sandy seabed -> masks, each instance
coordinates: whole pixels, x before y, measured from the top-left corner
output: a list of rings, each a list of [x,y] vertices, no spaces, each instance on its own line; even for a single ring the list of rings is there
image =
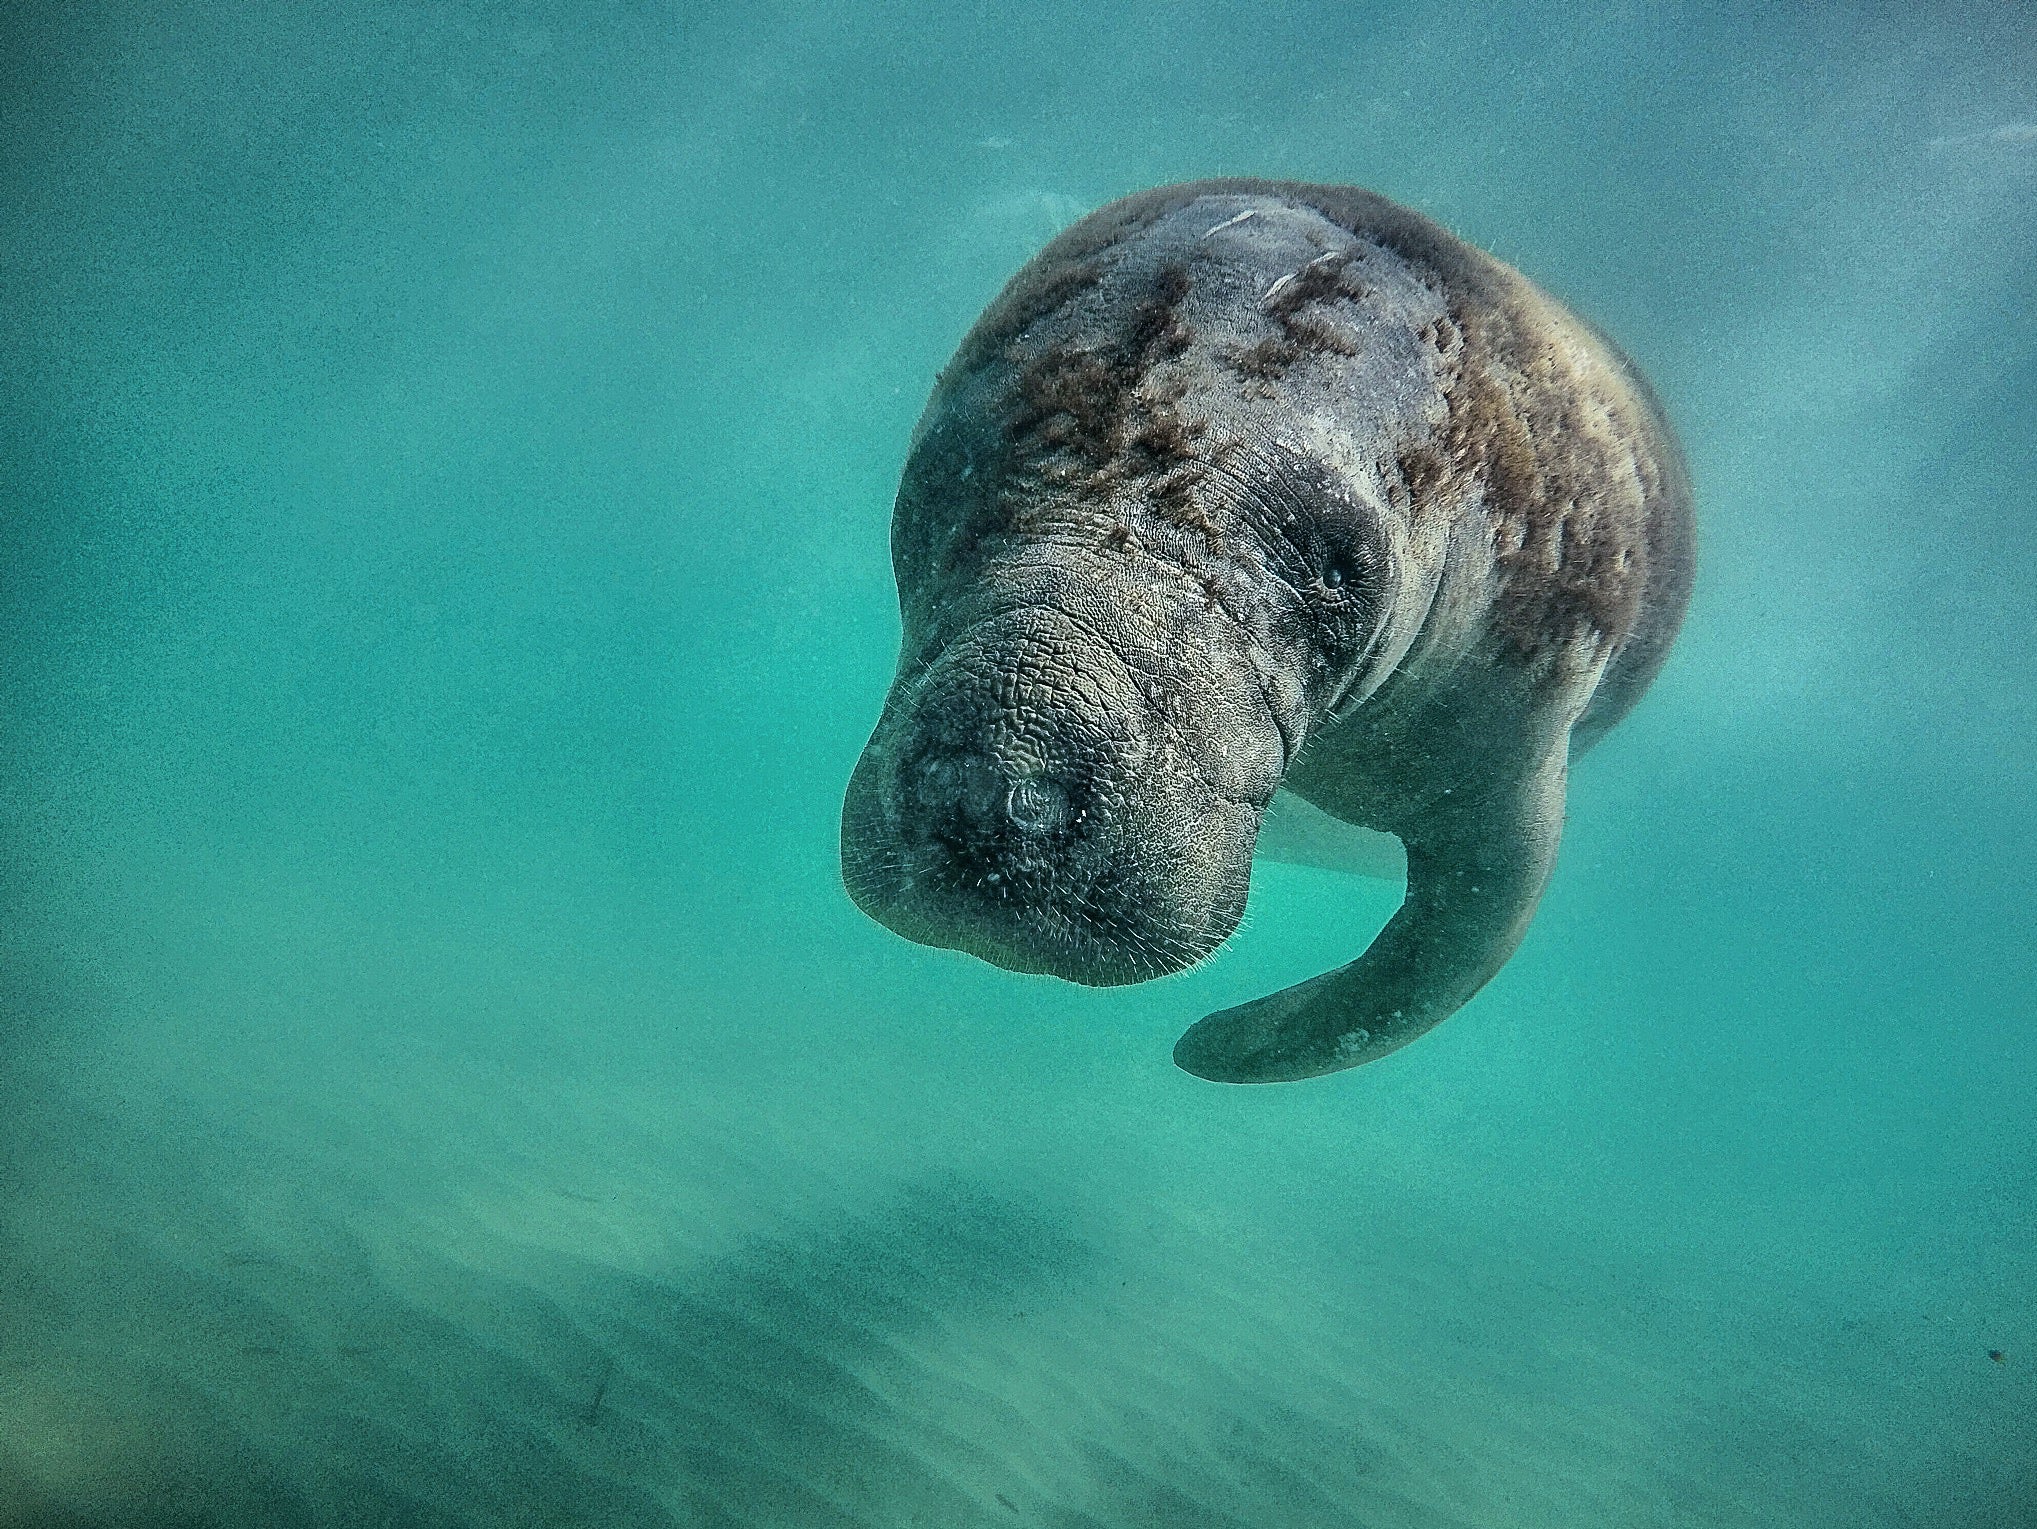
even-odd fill
[[[931,1019],[1010,980],[966,968],[902,1017],[881,967],[815,990],[746,978],[734,950],[658,992],[615,950],[537,985],[509,950],[439,946],[381,957],[338,1003],[355,950],[336,946],[184,994],[215,1009],[137,1008],[62,1051],[20,1090],[0,1344],[0,1523],[12,1528],[237,1525],[1273,1526],[2026,1525],[2028,1365],[1986,1360],[1975,1314],[1870,1289],[1876,1276],[1701,1261],[1542,1185],[1466,1181],[1467,1163],[1394,1147],[1396,1090],[1427,1098],[1417,1071],[1241,1123],[1239,1096],[1172,1075],[1158,1034],[1046,1049],[1051,1030]],[[862,1016],[862,1043],[832,1054],[812,1036],[817,1003]]]

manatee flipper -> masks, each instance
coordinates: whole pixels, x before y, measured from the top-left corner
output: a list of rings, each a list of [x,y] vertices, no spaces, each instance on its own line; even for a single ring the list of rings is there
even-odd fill
[[[1246,1083],[1293,1081],[1361,1065],[1410,1043],[1463,1005],[1508,959],[1526,930],[1553,866],[1563,822],[1568,740],[1565,727],[1533,768],[1492,796],[1426,812],[1418,830],[1407,835],[1408,889],[1403,905],[1360,959],[1266,997],[1210,1015],[1191,1027],[1176,1044],[1173,1060],[1184,1070],[1212,1081]]]

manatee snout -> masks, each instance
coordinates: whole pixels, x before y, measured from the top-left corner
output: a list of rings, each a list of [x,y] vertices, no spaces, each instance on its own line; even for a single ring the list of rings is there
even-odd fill
[[[963,950],[1007,968],[1102,986],[1139,981],[1193,963],[1222,943],[1241,914],[1258,811],[1248,804],[1215,800],[1199,774],[1175,769],[1176,749],[1126,666],[1062,615],[1037,609],[986,624],[929,663],[907,665],[849,785],[843,816],[843,869],[850,896],[871,917],[915,941]],[[1208,824],[1214,831],[1191,848],[1178,843],[1184,823]],[[1278,764],[1265,771],[1269,795]]]
[[[880,839],[920,881],[940,880],[999,904],[1084,876],[1104,844],[1144,739],[1123,697],[1060,682],[1038,666],[1012,660],[1028,646],[1013,634],[992,629],[905,682],[873,742],[857,784],[875,792]]]

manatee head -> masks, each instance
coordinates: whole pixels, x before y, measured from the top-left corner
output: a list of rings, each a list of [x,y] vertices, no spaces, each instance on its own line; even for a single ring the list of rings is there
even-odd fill
[[[1419,368],[1413,346],[1366,345],[1368,284],[1351,275],[1353,238],[1316,214],[1264,198],[1224,195],[1159,210],[1140,227],[1078,225],[1025,269],[978,324],[937,386],[916,435],[894,509],[893,552],[903,623],[899,672],[848,789],[841,836],[845,882],[860,908],[901,935],[1007,966],[1100,985],[1137,981],[1192,965],[1226,939],[1242,914],[1259,820],[1291,760],[1323,717],[1372,686],[1412,635],[1397,613],[1407,569],[1406,487],[1391,468],[1406,426],[1387,395],[1370,420],[1346,407],[1355,368]],[[1264,296],[1285,275],[1298,300]]]

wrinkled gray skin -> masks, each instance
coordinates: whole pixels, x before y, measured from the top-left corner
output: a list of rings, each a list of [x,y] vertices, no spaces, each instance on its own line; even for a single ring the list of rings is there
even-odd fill
[[[1295,1080],[1360,1064],[1406,1044],[1461,1006],[1508,958],[1532,915],[1558,846],[1568,761],[1631,706],[1659,667],[1680,620],[1690,581],[1691,502],[1674,440],[1644,384],[1609,343],[1511,270],[1405,209],[1353,188],[1228,180],[1160,189],[1107,207],[1063,234],[1013,280],[942,375],[917,431],[896,504],[892,541],[904,625],[899,673],[844,803],[843,872],[858,906],[905,937],[1090,984],[1132,983],[1193,964],[1227,938],[1242,912],[1259,821],[1281,785],[1342,822],[1392,833],[1407,847],[1405,905],[1361,958],[1338,970],[1198,1022],[1175,1048],[1179,1065],[1211,1080]]]

